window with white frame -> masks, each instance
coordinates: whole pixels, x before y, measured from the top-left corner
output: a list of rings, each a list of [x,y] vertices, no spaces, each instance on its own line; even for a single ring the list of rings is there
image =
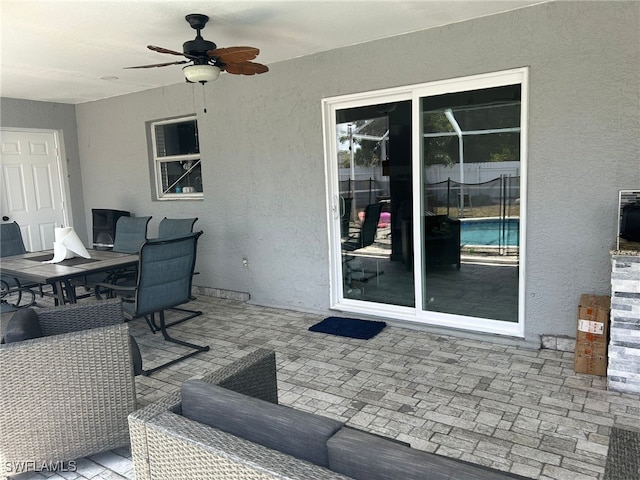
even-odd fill
[[[151,133],[157,197],[161,200],[190,199],[203,198],[203,190],[197,122],[196,117],[184,117],[151,123]]]

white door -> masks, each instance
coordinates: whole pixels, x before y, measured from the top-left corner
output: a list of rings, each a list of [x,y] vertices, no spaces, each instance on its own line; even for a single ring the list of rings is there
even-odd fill
[[[60,149],[56,132],[7,130],[2,129],[0,141],[0,184],[2,189],[1,198],[1,213],[3,221],[15,221],[20,225],[26,249],[30,252],[53,248],[54,228],[67,225],[67,216],[65,211],[60,159]]]

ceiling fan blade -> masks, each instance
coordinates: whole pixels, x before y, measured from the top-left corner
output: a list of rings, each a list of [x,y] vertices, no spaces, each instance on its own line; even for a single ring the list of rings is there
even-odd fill
[[[217,57],[221,62],[226,64],[235,63],[240,63],[252,60],[257,57],[260,52],[258,48],[246,46],[238,46],[234,47],[218,48],[207,52],[209,57]]]
[[[127,67],[122,67],[125,69],[137,69],[146,68],[161,67],[180,64],[190,63],[190,60],[181,60],[183,61],[170,62],[166,63],[154,64],[137,66]]]
[[[253,62],[246,61],[248,62],[236,63],[227,64],[221,68],[228,73],[232,74],[243,75],[251,75],[265,73],[269,71],[269,68],[265,65]]]
[[[167,49],[165,48],[152,45],[148,45],[147,48],[153,51],[160,53],[170,54],[174,55],[183,56],[192,59],[196,59],[197,57],[185,53]]]

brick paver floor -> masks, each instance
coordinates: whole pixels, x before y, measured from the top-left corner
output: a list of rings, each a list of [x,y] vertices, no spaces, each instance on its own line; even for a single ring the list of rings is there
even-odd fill
[[[640,396],[607,391],[606,378],[574,373],[572,353],[549,350],[541,350],[388,326],[372,340],[358,340],[310,332],[307,328],[323,318],[319,315],[261,307],[237,301],[201,296],[189,306],[202,309],[206,314],[169,329],[175,337],[212,346],[210,350],[147,377],[137,377],[136,383],[140,406],[145,405],[177,389],[185,379],[225,365],[259,347],[273,349],[277,354],[280,403],[342,420],[351,425],[408,442],[415,448],[512,472],[535,479],[601,479],[604,473],[610,430],[613,425],[637,428],[640,424]],[[128,448],[124,448],[77,461],[77,472],[20,474],[18,479],[110,479],[133,478],[133,469]],[[183,350],[163,341],[161,335],[151,333],[143,319],[130,324],[141,349],[146,369]]]

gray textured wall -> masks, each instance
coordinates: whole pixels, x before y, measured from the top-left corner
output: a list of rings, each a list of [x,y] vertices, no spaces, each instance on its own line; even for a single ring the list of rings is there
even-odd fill
[[[528,179],[529,206],[526,269],[526,336],[534,340],[539,334],[574,335],[577,302],[581,293],[609,293],[609,251],[615,236],[617,190],[640,187],[640,147],[639,80],[640,65],[639,2],[562,2],[547,4],[274,64],[267,75],[245,78],[223,75],[218,81],[205,87],[208,113],[203,114],[202,87],[183,84],[76,106],[79,146],[82,163],[86,223],[90,226],[90,208],[120,208],[155,216],[150,225],[152,231],[163,216],[200,216],[197,227],[206,231],[200,241],[197,285],[249,292],[253,303],[325,312],[329,304],[327,235],[321,113],[321,98],[526,66],[530,66],[530,102]],[[198,113],[205,192],[204,202],[152,202],[145,121],[194,113]],[[242,256],[249,257],[250,269],[242,269]]]
[[[87,239],[87,227],[85,218],[80,159],[78,148],[76,118],[74,105],[23,100],[8,98],[1,98],[0,103],[0,123],[2,127],[55,130],[58,132],[60,140],[64,148],[63,154],[66,158],[66,166],[70,195],[72,220],[74,228],[82,239]]]

